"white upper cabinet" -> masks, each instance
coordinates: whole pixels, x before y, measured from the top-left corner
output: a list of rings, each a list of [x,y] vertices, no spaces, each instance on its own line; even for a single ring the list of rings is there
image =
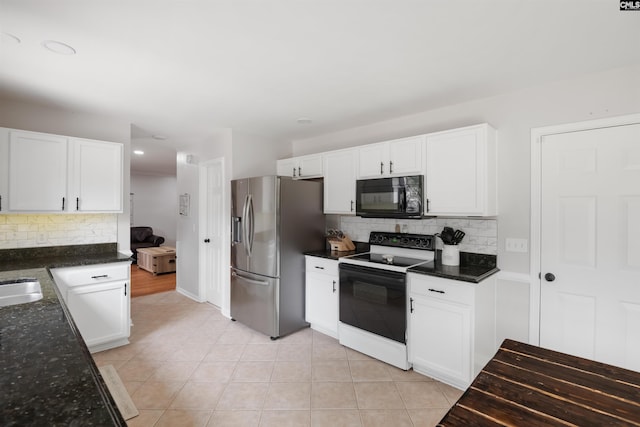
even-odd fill
[[[66,137],[30,132],[9,130],[8,176],[8,196],[7,211],[37,212],[43,211],[62,212],[68,208],[69,201],[67,195],[68,146]]]
[[[282,176],[289,176],[297,179],[318,178],[323,176],[323,157],[321,153],[316,155],[303,156],[280,160],[277,161],[277,175]]]
[[[123,165],[122,167],[123,148],[122,144],[117,144],[99,141],[72,138],[70,141],[73,147],[73,159],[70,182],[74,185],[71,190],[72,204],[71,209],[81,212],[122,212],[122,203]]]
[[[0,128],[0,153],[3,157],[0,161],[0,212],[122,212],[123,208],[123,144],[72,138],[64,136]]]
[[[357,149],[348,149],[325,153],[324,158],[324,214],[355,214],[356,170],[356,161]]]
[[[366,145],[358,148],[358,179],[394,176],[417,175],[424,173],[423,166],[423,155],[424,135],[411,137],[379,143]]]
[[[497,216],[496,185],[496,132],[488,123],[426,135],[425,215],[460,216]]]

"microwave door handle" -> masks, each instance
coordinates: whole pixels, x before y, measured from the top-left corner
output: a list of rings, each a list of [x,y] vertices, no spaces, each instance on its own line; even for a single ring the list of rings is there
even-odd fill
[[[406,209],[406,198],[407,194],[405,186],[404,188],[403,186],[401,190],[402,192],[401,196],[399,199],[399,204],[400,212],[402,212],[404,213]]]

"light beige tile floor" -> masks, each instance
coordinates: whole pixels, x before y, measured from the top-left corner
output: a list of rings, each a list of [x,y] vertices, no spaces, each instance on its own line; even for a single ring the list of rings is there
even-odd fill
[[[114,364],[141,415],[128,421],[129,426],[165,426],[178,427],[201,426],[314,426],[434,426],[463,392],[412,371],[403,371],[340,345],[337,340],[307,328],[275,341],[221,315],[218,309],[208,304],[196,303],[174,291],[133,298],[131,304],[133,325],[130,345],[94,354],[98,366]]]

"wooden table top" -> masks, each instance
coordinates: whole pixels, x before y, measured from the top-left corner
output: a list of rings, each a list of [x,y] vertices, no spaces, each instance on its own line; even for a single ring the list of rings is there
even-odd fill
[[[176,250],[174,247],[166,246],[161,246],[159,247],[153,247],[141,248],[137,250],[139,252],[154,256],[160,255],[175,254]]]
[[[510,340],[505,340],[494,357],[483,369],[463,395],[437,426],[636,426],[640,426],[640,373]]]

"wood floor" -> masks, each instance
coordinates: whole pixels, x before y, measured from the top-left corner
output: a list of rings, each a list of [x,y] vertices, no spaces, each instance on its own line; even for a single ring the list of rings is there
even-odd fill
[[[176,273],[169,273],[154,275],[146,270],[139,268],[136,264],[131,264],[131,296],[134,297],[173,290],[175,290],[176,284]]]

